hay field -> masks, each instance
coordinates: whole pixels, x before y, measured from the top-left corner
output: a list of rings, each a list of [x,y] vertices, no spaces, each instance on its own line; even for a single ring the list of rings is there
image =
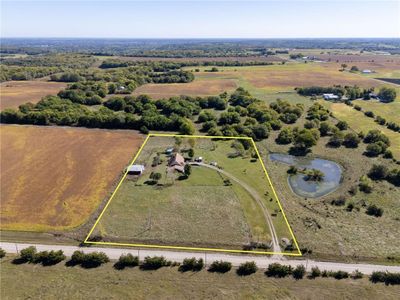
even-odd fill
[[[67,86],[67,83],[53,82],[42,81],[36,80],[31,81],[12,81],[4,82],[0,84],[0,110],[8,108],[18,108],[19,105],[29,102],[36,103],[41,100],[42,97],[49,95],[56,95],[59,91]]]
[[[12,126],[2,125],[0,129],[1,139],[1,229],[6,230],[45,231],[71,229],[85,222],[108,193],[114,182],[118,179],[121,171],[131,158],[142,141],[142,137],[133,131],[119,131],[79,129],[56,127]]]

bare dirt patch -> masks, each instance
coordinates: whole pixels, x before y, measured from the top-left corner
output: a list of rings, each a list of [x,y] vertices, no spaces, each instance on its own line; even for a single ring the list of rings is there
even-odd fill
[[[1,229],[12,230],[44,231],[55,229],[59,230],[73,228],[85,222],[103,199],[105,198],[111,187],[142,142],[142,136],[133,131],[94,130],[56,127],[15,126],[1,125],[0,129],[1,139],[1,215],[0,219]]]
[[[20,105],[29,102],[36,103],[41,100],[41,98],[47,95],[56,95],[59,91],[67,86],[67,83],[41,81],[37,80],[31,81],[12,81],[4,82],[0,84],[0,109],[2,110],[6,108],[16,108]]]

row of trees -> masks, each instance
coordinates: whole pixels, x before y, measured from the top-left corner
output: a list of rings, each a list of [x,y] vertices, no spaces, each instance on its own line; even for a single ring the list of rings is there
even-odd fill
[[[182,263],[172,262],[161,256],[145,257],[141,263],[138,257],[131,254],[122,254],[118,260],[114,265],[115,269],[120,270],[139,266],[143,270],[156,270],[164,267],[179,266],[178,270],[181,272],[199,272],[205,268],[205,264],[202,258],[185,258]],[[37,252],[36,248],[33,246],[20,250],[20,256],[12,261],[17,264],[26,263],[41,263],[44,265],[54,265],[66,259],[66,257],[61,250]],[[80,265],[84,268],[95,268],[110,261],[107,255],[102,252],[96,252],[86,253],[76,250],[65,265],[72,266]],[[307,275],[306,268],[300,264],[294,268],[289,265],[284,265],[277,263],[271,263],[265,271],[265,275],[269,277],[282,278],[290,276],[297,280],[303,279]],[[317,267],[313,267],[308,274],[308,279],[314,279],[318,277],[332,277],[338,280],[348,278],[359,279],[365,276],[357,270],[350,274],[344,271],[322,271]],[[394,273],[377,271],[372,273],[369,280],[374,283],[382,282],[388,285],[396,285],[400,284],[400,273]],[[254,261],[248,261],[241,264],[236,270],[237,274],[241,276],[245,276],[253,274],[258,271],[258,267]],[[211,263],[208,269],[209,272],[226,273],[232,269],[232,263],[220,260]],[[0,248],[0,258],[5,257],[5,251]]]

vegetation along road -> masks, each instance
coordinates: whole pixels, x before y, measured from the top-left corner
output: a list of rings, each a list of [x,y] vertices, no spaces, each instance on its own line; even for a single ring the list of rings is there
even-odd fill
[[[240,185],[248,192],[261,208],[266,221],[269,227],[271,233],[272,241],[272,246],[273,252],[279,253],[281,250],[276,232],[271,216],[263,202],[263,200],[255,190],[242,181],[238,179],[229,173],[217,167],[203,163],[197,162],[191,164],[212,169],[226,176]]]
[[[166,250],[140,249],[114,248],[84,247],[61,245],[53,245],[14,243],[0,242],[0,247],[8,253],[17,253],[21,250],[30,246],[34,246],[40,251],[62,250],[66,256],[71,256],[75,250],[80,250],[86,253],[100,251],[105,253],[111,259],[118,259],[123,254],[131,253],[133,255],[137,255],[141,259],[147,256],[163,256],[167,259],[172,261],[181,262],[186,258],[196,257],[198,259],[203,258],[207,266],[215,261],[220,260],[231,262],[233,266],[238,266],[242,263],[249,261],[253,261],[261,268],[265,268],[272,263],[279,263],[289,265],[295,267],[298,265],[304,265],[307,271],[311,271],[311,267],[317,267],[321,270],[336,271],[340,270],[350,272],[357,270],[369,276],[374,271],[400,272],[400,266],[391,266],[368,264],[359,264],[355,263],[351,264],[305,260],[284,260],[274,257],[270,257],[259,255],[237,255],[222,253],[208,253]]]

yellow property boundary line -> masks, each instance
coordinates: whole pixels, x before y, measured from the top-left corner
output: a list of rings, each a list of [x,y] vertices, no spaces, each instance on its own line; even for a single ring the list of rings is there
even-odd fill
[[[216,136],[183,135],[173,134],[162,134],[154,133],[156,134],[149,133],[146,138],[126,170],[122,178],[115,189],[96,221],[86,237],[83,243],[86,244],[101,245],[120,246],[152,248],[171,249],[180,250],[203,251],[218,252],[241,253],[255,254],[274,255],[302,256],[301,252],[294,234],[285,214],[282,206],[274,188],[268,173],[262,160],[257,147],[252,137],[238,137]],[[297,249],[297,253],[287,252],[271,252],[261,251],[241,250],[210,248],[187,247],[181,246],[169,246],[163,245],[141,244],[125,243],[111,242],[97,242],[88,240],[90,236],[99,222],[115,195],[127,175],[129,167],[132,166],[140,154],[150,137],[171,137],[194,138],[224,139],[237,139],[250,140],[255,150],[269,184],[277,201],[287,226]]]

